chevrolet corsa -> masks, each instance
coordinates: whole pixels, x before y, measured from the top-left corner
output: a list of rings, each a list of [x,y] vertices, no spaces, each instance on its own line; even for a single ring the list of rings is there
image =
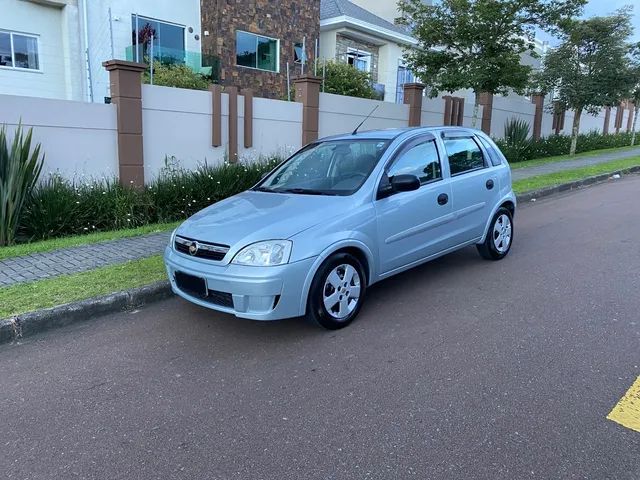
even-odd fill
[[[493,141],[481,132],[460,127],[443,127],[371,131],[325,138],[308,145],[280,164],[251,189],[207,207],[187,220],[174,231],[164,257],[173,292],[201,306],[255,320],[273,320],[307,315],[327,329],[341,328],[352,322],[362,307],[368,287],[381,280],[461,248],[475,244],[481,256],[490,260],[500,260],[508,254],[513,238],[513,218],[516,202],[508,163]]]

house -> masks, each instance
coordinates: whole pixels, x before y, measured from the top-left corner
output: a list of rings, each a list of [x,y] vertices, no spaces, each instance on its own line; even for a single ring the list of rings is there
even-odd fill
[[[402,102],[402,84],[413,81],[413,76],[403,62],[403,50],[418,43],[404,27],[393,23],[398,14],[395,0],[321,0],[320,23],[320,41],[319,58],[348,63],[359,69],[370,73],[376,89],[385,101],[394,102]]]
[[[253,89],[256,95],[269,98],[287,98],[287,80],[303,73],[303,68],[311,68],[315,58],[315,46],[319,38],[320,14],[320,0],[282,0],[277,2],[266,0],[201,0],[202,50],[204,54],[218,57],[220,62],[219,80],[221,84]]]
[[[62,99],[104,102],[109,95],[109,80],[101,62],[114,58],[143,61],[143,55],[149,55],[153,41],[154,57],[190,64],[199,69],[202,65],[201,51],[200,0],[183,0],[179,2],[148,0],[0,0],[0,94],[25,95]]]
[[[76,1],[66,0],[31,1],[23,0],[0,0],[0,71],[0,94],[25,95],[74,100],[81,100],[86,94],[83,78],[85,71],[82,60],[82,43],[78,31],[81,15]]]

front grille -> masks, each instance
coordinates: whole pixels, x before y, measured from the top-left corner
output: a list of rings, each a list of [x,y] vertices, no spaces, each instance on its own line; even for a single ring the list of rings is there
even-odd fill
[[[198,241],[190,238],[179,236],[175,237],[174,247],[178,252],[195,257],[208,259],[216,261],[221,261],[229,250],[230,246],[226,245]]]
[[[229,308],[234,308],[232,295],[229,293],[211,290],[209,290],[207,296],[202,300],[221,306]]]

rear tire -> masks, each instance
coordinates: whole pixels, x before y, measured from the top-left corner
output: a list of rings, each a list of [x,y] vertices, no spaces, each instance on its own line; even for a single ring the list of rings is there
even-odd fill
[[[337,253],[328,258],[319,268],[310,287],[308,303],[308,316],[317,324],[327,329],[334,330],[343,328],[350,324],[358,314],[364,301],[366,286],[366,278],[363,266],[357,258],[347,253]]]
[[[476,246],[479,253],[484,259],[491,260],[499,260],[503,258],[509,253],[513,240],[513,218],[511,213],[507,208],[501,207],[495,214],[489,226],[485,240],[482,244],[477,244]]]

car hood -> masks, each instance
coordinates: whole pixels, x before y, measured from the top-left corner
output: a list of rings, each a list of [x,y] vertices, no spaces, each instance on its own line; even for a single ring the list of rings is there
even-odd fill
[[[340,215],[349,201],[349,197],[339,196],[288,194],[251,191],[247,191],[216,203],[200,211],[185,221],[177,230],[177,234],[197,240],[227,245],[239,248],[256,241],[279,239],[287,239],[306,229]]]

